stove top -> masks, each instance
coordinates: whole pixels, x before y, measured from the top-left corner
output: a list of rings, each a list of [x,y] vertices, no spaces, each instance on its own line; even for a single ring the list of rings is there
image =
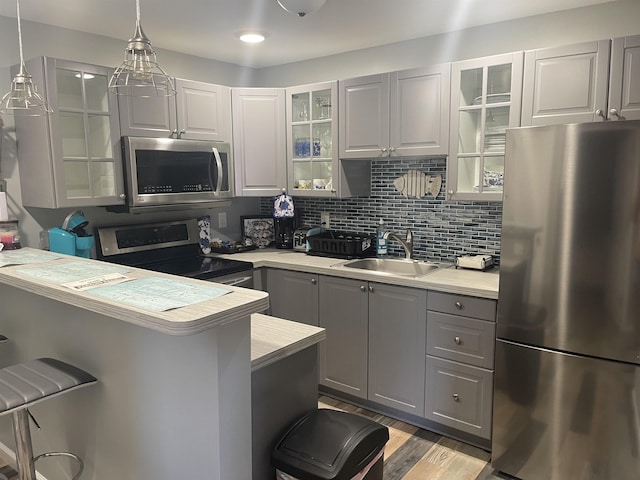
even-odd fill
[[[253,265],[249,262],[202,256],[198,255],[197,257],[185,257],[145,263],[130,266],[164,273],[201,279],[213,278],[224,275],[245,271],[252,270]]]
[[[165,273],[205,280],[229,274],[252,270],[253,263],[202,255],[199,246],[199,230],[196,219],[177,222],[166,222],[143,225],[128,225],[98,228],[96,233],[97,245],[97,256],[99,260]]]

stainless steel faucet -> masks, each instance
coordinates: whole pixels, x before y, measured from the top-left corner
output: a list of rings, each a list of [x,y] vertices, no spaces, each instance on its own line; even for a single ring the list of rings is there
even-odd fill
[[[413,259],[413,234],[411,230],[407,228],[406,234],[406,238],[404,239],[392,232],[388,231],[383,234],[384,239],[394,238],[401,244],[405,251],[405,259]]]

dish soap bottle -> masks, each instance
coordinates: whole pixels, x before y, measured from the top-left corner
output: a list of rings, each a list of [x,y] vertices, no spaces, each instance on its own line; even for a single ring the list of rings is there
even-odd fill
[[[384,222],[381,218],[377,227],[376,234],[376,254],[378,258],[383,258],[387,256],[387,239],[384,238],[385,229],[384,226]]]

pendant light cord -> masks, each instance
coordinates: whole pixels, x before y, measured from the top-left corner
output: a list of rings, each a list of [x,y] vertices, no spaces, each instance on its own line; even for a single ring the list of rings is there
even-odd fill
[[[18,33],[19,50],[20,60],[20,67],[22,70],[22,65],[24,65],[23,51],[22,40],[21,21],[19,0],[16,0],[16,9],[17,15]]]
[[[140,4],[139,0],[136,0],[136,11],[137,19],[136,21],[139,26],[140,23],[141,15],[140,8]]]

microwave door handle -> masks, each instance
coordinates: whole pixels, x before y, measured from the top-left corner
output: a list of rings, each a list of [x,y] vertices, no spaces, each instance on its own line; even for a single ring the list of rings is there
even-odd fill
[[[217,148],[213,147],[212,149],[214,157],[216,162],[217,174],[217,180],[215,192],[220,193],[222,186],[223,168],[221,159]]]

